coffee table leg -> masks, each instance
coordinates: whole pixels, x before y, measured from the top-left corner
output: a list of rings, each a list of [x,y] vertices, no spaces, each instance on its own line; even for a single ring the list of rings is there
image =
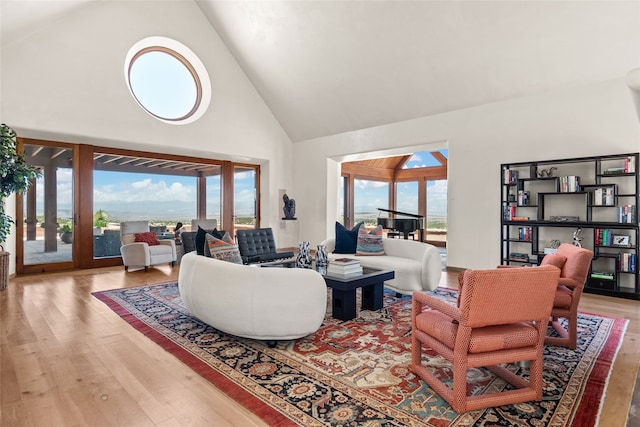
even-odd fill
[[[356,317],[356,290],[345,290],[347,291],[332,289],[332,317],[341,320],[350,320]]]
[[[383,308],[383,295],[384,289],[382,282],[362,287],[362,297],[361,308],[369,310],[377,310]]]

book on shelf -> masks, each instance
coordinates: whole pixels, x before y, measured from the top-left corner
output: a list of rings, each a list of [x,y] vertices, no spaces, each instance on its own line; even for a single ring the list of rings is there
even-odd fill
[[[624,171],[626,173],[635,173],[635,156],[629,156],[625,158],[625,162]]]
[[[503,203],[503,219],[506,221],[525,221],[529,220],[529,217],[521,216],[517,216],[516,213],[516,206],[512,205],[510,205],[507,203]]]
[[[636,272],[636,254],[632,253],[619,253],[617,259],[617,264],[616,266],[618,271],[627,272]]]
[[[596,206],[614,206],[614,187],[599,187],[594,190],[593,195],[593,199],[592,203]]]
[[[516,170],[506,169],[504,172],[504,184],[512,184],[517,182],[518,178],[518,171]]]
[[[608,175],[625,173],[626,171],[626,167],[610,167],[612,168],[607,168],[604,172],[604,174]]]
[[[519,190],[518,192],[517,201],[517,205],[520,206],[528,206],[530,202],[530,193],[529,191]]]
[[[518,240],[522,241],[526,241],[528,242],[532,241],[532,227],[519,227],[518,230]]]
[[[559,179],[560,192],[576,192],[580,191],[579,176],[560,176]]]
[[[618,207],[617,208],[617,218],[619,223],[635,223],[635,205],[623,205]]]
[[[615,279],[615,275],[611,272],[607,272],[593,271],[590,275],[591,278],[595,278],[607,280],[613,280]]]

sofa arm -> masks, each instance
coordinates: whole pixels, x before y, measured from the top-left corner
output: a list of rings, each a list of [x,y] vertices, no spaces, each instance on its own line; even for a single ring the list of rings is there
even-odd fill
[[[422,260],[422,271],[421,278],[423,290],[435,290],[438,286],[440,282],[442,274],[442,262],[439,251],[435,246],[425,243],[426,247]]]
[[[327,253],[332,253],[335,249],[335,238],[331,238],[323,241],[320,244],[325,246]]]
[[[150,265],[150,255],[147,243],[139,242],[134,242],[136,243],[131,243],[121,246],[120,250],[122,257],[124,266],[146,266]]]

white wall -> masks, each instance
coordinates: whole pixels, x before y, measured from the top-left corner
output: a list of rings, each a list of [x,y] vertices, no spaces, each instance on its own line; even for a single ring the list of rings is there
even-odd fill
[[[2,94],[0,104],[2,121],[15,129],[19,136],[145,150],[155,152],[183,154],[261,164],[263,172],[261,182],[261,225],[274,227],[276,235],[281,202],[277,198],[279,188],[291,188],[292,174],[291,168],[292,158],[291,141],[194,2],[151,1],[119,2],[94,2],[13,42],[2,46],[1,76]],[[171,37],[186,45],[199,56],[207,69],[212,82],[212,101],[207,113],[195,123],[179,126],[162,123],[140,109],[128,91],[124,78],[124,59],[130,47],[143,38],[156,35]],[[12,235],[7,246],[9,251],[15,252],[15,239]],[[12,259],[11,272],[16,271]]]
[[[386,149],[412,146],[436,148],[446,140],[449,152],[448,203],[448,265],[453,267],[474,268],[488,268],[499,264],[500,178],[500,163],[554,159],[640,151],[640,128],[627,86],[622,77],[618,80],[493,104],[306,141],[294,144],[294,188],[297,195],[297,209],[303,221],[302,237],[313,244],[333,235],[333,225],[337,218],[330,213],[336,211],[333,200],[337,200],[337,172],[328,158],[342,159],[352,153],[380,152]]]

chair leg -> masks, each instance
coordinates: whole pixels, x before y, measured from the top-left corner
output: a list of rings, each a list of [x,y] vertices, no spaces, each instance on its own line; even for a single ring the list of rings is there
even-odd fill
[[[575,313],[571,313],[567,320],[568,320],[567,328],[569,337],[568,338],[568,347],[574,350],[577,346],[577,312],[573,312]]]
[[[145,272],[148,272],[149,267],[147,266],[144,267]]]
[[[124,267],[125,271],[129,271],[128,270],[129,267],[125,265]]]
[[[554,345],[566,347],[571,349],[575,349],[577,345],[577,313],[566,316],[568,329],[565,329],[560,322],[558,317],[552,317],[549,323],[555,330],[559,336],[558,337],[546,336],[545,339],[545,344],[550,345]]]

